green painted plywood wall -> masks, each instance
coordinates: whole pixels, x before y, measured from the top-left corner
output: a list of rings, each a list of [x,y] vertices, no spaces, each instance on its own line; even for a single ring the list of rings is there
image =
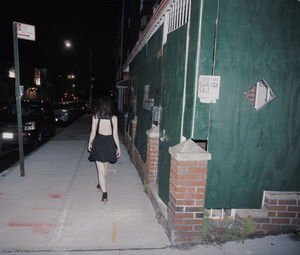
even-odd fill
[[[147,140],[146,131],[150,129],[152,124],[152,111],[143,108],[144,88],[145,85],[149,85],[149,98],[154,98],[155,102],[155,105],[160,105],[161,93],[161,66],[162,58],[158,56],[162,46],[162,26],[151,38],[138,55],[134,59],[130,66],[130,70],[131,76],[134,76],[136,80],[135,88],[135,92],[137,96],[137,100],[136,113],[138,119],[137,126],[135,144],[138,149],[143,160],[146,162]]]
[[[160,198],[167,204],[169,200],[169,186],[170,164],[170,155],[168,151],[169,147],[176,145],[180,142],[181,132],[182,110],[184,84],[185,66],[186,44],[187,25],[184,25],[168,34],[168,39],[163,51],[163,76],[162,99],[162,119],[160,127],[161,135],[164,139],[164,142],[160,142],[158,179],[159,193]]]
[[[207,183],[206,208],[260,208],[262,200],[263,190],[293,191],[300,190],[300,104],[300,52],[299,48],[300,36],[300,3],[293,0],[263,0],[220,0],[218,1],[204,1],[203,10],[202,34],[199,73],[203,75],[216,75],[221,76],[220,98],[215,104],[203,104],[197,101],[194,139],[208,139],[208,150],[212,155],[212,159],[209,163],[209,169]],[[244,91],[262,78],[266,79],[277,97],[257,112],[244,96]],[[200,116],[204,116],[208,112],[207,119],[203,120]],[[218,16],[218,25],[212,24]],[[215,57],[215,67],[213,63],[213,53]],[[214,39],[217,45],[214,49]],[[207,124],[207,132],[204,131]]]

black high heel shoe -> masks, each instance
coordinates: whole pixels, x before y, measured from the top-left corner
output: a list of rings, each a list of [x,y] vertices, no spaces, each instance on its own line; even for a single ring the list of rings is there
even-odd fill
[[[105,205],[106,204],[108,200],[108,196],[107,192],[103,192],[102,197],[102,201]]]
[[[98,184],[97,187],[98,190],[99,188],[99,191],[102,191],[100,184]]]

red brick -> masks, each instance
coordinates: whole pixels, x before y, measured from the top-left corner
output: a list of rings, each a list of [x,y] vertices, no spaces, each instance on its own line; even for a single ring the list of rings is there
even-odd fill
[[[200,174],[193,174],[183,173],[181,174],[174,174],[174,178],[178,179],[179,180],[206,180],[206,175]]]
[[[157,171],[157,166],[147,166],[148,171]]]
[[[290,220],[285,218],[272,218],[271,222],[273,223],[284,224],[289,224],[290,222]]]
[[[176,199],[184,199],[185,197],[185,193],[180,193],[176,192],[178,193],[173,193],[173,195],[175,198]]]
[[[173,191],[177,193],[177,192],[180,193],[196,193],[196,188],[194,187],[185,187],[177,186],[172,183],[170,183],[170,187],[171,186],[173,187]]]
[[[193,230],[193,227],[190,225],[175,225],[174,228],[174,230],[182,230],[189,231]]]
[[[297,204],[297,200],[278,200],[278,204],[281,205],[296,205]]]
[[[274,206],[276,205],[273,206],[269,205],[265,205],[265,208],[272,211],[286,211],[287,207],[285,206]]]
[[[206,192],[206,188],[204,187],[200,187],[196,189],[196,192],[201,193],[205,193]]]
[[[185,207],[185,212],[202,212],[203,211],[203,207]]]
[[[208,170],[206,169],[208,168],[187,168],[187,171],[190,173],[201,173],[206,174]]]
[[[174,204],[179,205],[185,206],[183,205],[190,206],[195,205],[195,201],[193,200],[176,200],[178,199],[174,200],[177,202]]]
[[[174,192],[180,192],[184,193],[186,190],[186,188],[184,187],[178,187],[173,184],[170,183],[170,186],[173,186],[174,190]]]
[[[268,217],[276,217],[276,212],[268,212]]]
[[[157,165],[157,161],[156,163],[150,162],[146,164],[150,167],[156,167]]]
[[[262,227],[263,230],[267,230],[280,231],[280,225],[273,225],[263,224]]]
[[[199,200],[195,200],[195,205],[198,206],[204,206],[204,199],[197,199]]]
[[[158,151],[158,145],[150,145],[146,147],[148,148],[147,149],[151,151]]]
[[[187,183],[186,184],[190,186],[206,186],[206,181],[187,181]]]
[[[270,222],[270,218],[254,218],[255,222],[260,223],[269,223]]]
[[[193,213],[175,213],[175,218],[193,218]]]
[[[176,180],[175,178],[171,178],[170,181],[171,181],[176,185],[174,186],[185,187],[187,186],[187,181],[185,180]],[[191,184],[190,186],[192,186]]]
[[[150,163],[157,163],[158,161],[156,158],[154,159],[148,159],[147,162]]]
[[[300,225],[300,219],[292,219],[292,224],[296,225]]]
[[[187,193],[185,197],[187,199],[204,199],[205,198],[204,194],[194,193],[189,193],[191,194]]]
[[[277,212],[277,217],[284,217],[295,218],[296,217],[296,213],[286,212]]]
[[[277,200],[266,198],[265,200],[265,204],[269,204],[276,205],[277,204]]]
[[[154,159],[158,160],[158,153],[156,153],[152,152],[152,153],[147,154],[147,158],[150,159]]]
[[[184,225],[185,221],[181,219],[180,220],[178,219],[174,219],[173,222],[174,225]]]
[[[204,167],[206,167],[206,169],[208,165],[208,161],[198,161],[198,165]]]
[[[288,211],[291,211],[300,212],[300,206],[288,206]]]

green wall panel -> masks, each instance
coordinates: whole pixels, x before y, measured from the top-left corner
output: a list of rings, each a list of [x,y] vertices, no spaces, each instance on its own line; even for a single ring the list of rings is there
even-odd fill
[[[213,64],[214,50],[213,51],[215,37],[216,27],[215,23],[216,23],[217,12],[218,0],[203,1],[203,7],[201,35],[200,47],[199,74],[204,75],[212,75]],[[208,133],[209,123],[208,121],[209,117],[210,105],[201,103],[197,94],[196,102],[195,121],[195,127],[194,134],[192,134],[192,138],[198,140],[208,140]],[[199,84],[194,84],[194,87],[197,88]],[[190,55],[190,58],[193,58],[193,55]]]
[[[296,42],[300,41],[300,26],[299,4],[295,1],[274,1],[270,0],[258,1],[221,0],[219,8],[219,22],[217,26],[217,38],[215,75],[221,75],[220,97],[216,104],[211,104],[207,121],[209,128],[209,151],[212,155],[212,159],[209,163],[209,169],[207,183],[206,208],[261,208],[263,190],[291,191],[300,190],[300,145],[299,141],[300,133],[300,78],[299,67],[300,51]],[[257,111],[248,102],[243,92],[262,78],[267,80],[276,96],[273,101]],[[200,102],[197,107],[198,114],[205,113],[205,109]],[[200,70],[200,74],[208,74],[205,68],[202,64]],[[213,44],[210,49],[203,49],[203,54],[207,51],[213,50]],[[204,8],[204,12],[212,12]],[[203,39],[207,38],[204,33]]]
[[[162,62],[161,58],[157,57],[157,53],[161,50],[162,40],[162,26],[151,38],[135,58],[130,67],[131,76],[135,76],[137,81],[136,87],[137,101],[137,120],[138,118],[136,133],[135,144],[139,151],[142,158],[144,162],[146,162],[147,146],[147,140],[146,131],[150,129],[152,124],[152,111],[147,110],[143,108],[144,88],[145,84],[150,86],[149,93],[149,98],[155,98],[155,105],[160,105],[161,89],[161,62]]]
[[[186,40],[187,26],[185,25],[168,34],[168,41],[164,48],[163,63],[163,101],[162,99],[163,116],[160,129],[163,134],[161,135],[166,137],[166,142],[160,142],[159,161],[158,182],[160,198],[167,204],[169,200],[169,185],[170,163],[170,155],[168,151],[169,147],[180,143],[181,124],[183,93],[184,76],[185,66]]]

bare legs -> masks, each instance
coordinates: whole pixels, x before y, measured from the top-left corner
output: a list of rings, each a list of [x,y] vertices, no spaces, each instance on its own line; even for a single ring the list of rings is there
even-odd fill
[[[98,176],[100,187],[101,185],[102,192],[107,192],[106,185],[106,179],[107,171],[109,164],[108,162],[103,163],[98,161],[96,161],[96,164]]]

